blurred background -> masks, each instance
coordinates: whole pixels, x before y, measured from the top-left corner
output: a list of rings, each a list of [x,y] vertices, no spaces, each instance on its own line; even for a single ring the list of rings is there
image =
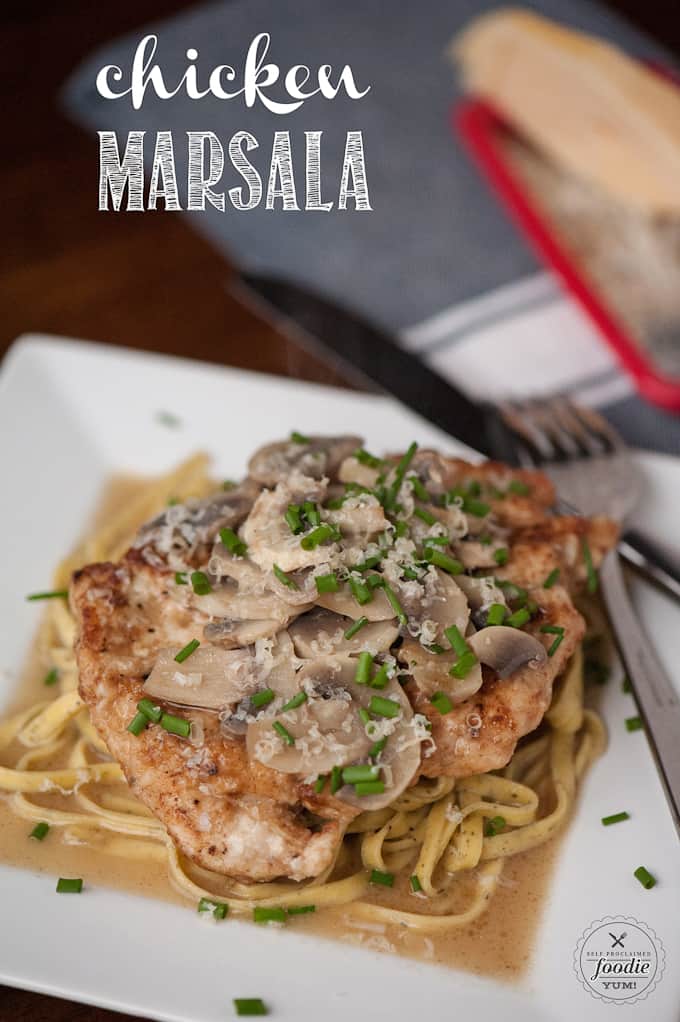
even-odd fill
[[[230,264],[224,250],[196,232],[194,218],[175,213],[107,214],[97,211],[97,138],[66,113],[61,91],[68,78],[91,52],[119,36],[189,11],[192,5],[171,0],[125,0],[104,8],[79,0],[48,4],[24,1],[3,4],[3,158],[0,168],[3,195],[2,270],[0,277],[0,353],[21,332],[40,331],[171,353],[275,372],[327,380],[330,374],[307,356],[301,357],[268,326],[230,297],[225,286]],[[611,0],[606,9],[621,15],[668,50],[680,51],[680,14],[676,5],[659,0]],[[425,17],[429,7],[451,11],[452,35],[460,20],[456,0],[418,5]],[[310,64],[323,61],[323,54],[308,53],[302,45],[302,53]],[[369,175],[373,156],[371,137],[366,138]],[[247,129],[248,113],[241,107],[236,118]],[[396,9],[382,5],[386,25]],[[374,92],[381,88],[379,69],[374,80]],[[294,21],[295,4],[285,5]],[[323,119],[316,113],[316,125],[323,128]],[[409,269],[417,285],[417,267]],[[503,220],[501,211],[494,208],[493,216]],[[353,114],[348,113],[347,126],[352,128]],[[451,156],[458,144],[451,137]],[[465,3],[467,15],[475,6]],[[379,50],[380,38],[371,42]]]

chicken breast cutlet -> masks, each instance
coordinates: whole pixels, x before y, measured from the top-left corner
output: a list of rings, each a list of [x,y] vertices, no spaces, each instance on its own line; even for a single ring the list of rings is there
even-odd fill
[[[349,822],[361,811],[385,808],[421,776],[465,776],[506,766],[519,739],[538,727],[550,702],[552,686],[583,637],[584,622],[571,600],[617,538],[613,522],[553,515],[554,492],[545,476],[489,462],[475,466],[413,447],[401,457],[378,458],[363,451],[359,437],[300,437],[264,447],[252,457],[247,478],[233,490],[170,508],[140,530],[132,547],[118,564],[92,564],[76,573],[69,594],[78,625],[76,650],[81,692],[94,724],[136,795],[164,825],[183,854],[202,867],[247,881],[314,878],[332,866]]]

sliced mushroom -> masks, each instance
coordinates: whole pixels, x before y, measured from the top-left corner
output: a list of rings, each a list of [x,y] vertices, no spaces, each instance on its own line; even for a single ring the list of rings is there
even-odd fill
[[[227,650],[205,645],[198,648],[181,664],[174,659],[179,650],[175,649],[164,649],[160,651],[151,673],[144,684],[144,693],[152,698],[187,706],[218,710],[238,701],[251,692],[255,691],[260,683],[255,659],[252,651],[242,649],[236,650]]]
[[[273,637],[282,628],[282,623],[274,619],[253,620],[241,621],[224,618],[204,625],[203,636],[206,641],[213,643],[224,649],[237,649],[254,643],[259,640]]]
[[[411,675],[419,691],[427,697],[431,697],[435,692],[442,691],[446,693],[455,705],[473,696],[482,687],[483,679],[480,663],[475,664],[464,678],[460,679],[451,676],[450,671],[459,658],[448,646],[443,653],[436,653],[422,646],[420,642],[408,637],[396,651],[395,656],[406,672]]]
[[[343,536],[349,539],[353,543],[364,546],[389,527],[389,523],[385,516],[383,508],[375,496],[368,494],[359,494],[351,496],[345,500],[341,508],[327,512],[325,516],[327,520],[339,528]]]
[[[359,716],[358,708],[368,709],[376,690],[369,686],[355,684],[356,661],[343,657],[327,657],[302,668],[295,679],[308,696],[307,701],[295,710],[274,715],[265,714],[248,728],[246,743],[250,757],[285,773],[298,773],[309,777],[328,772],[333,768],[369,762],[369,752],[379,734],[384,732],[387,741],[380,760],[380,773],[385,782],[385,793],[364,797],[357,796],[352,786],[346,785],[339,790],[338,797],[365,810],[380,808],[397,798],[411,781],[420,763],[420,739],[413,730],[413,711],[399,684],[392,681],[378,694],[400,705],[400,716],[390,719],[380,717],[365,727]],[[294,746],[285,742],[272,727],[278,721],[295,740]]]
[[[173,547],[188,548],[211,542],[221,528],[227,527],[236,528],[247,517],[261,488],[252,480],[246,479],[231,490],[217,493],[201,500],[189,500],[182,504],[170,506],[160,515],[142,526],[135,541],[135,546],[154,545],[160,553],[168,553]]]
[[[494,539],[486,545],[477,540],[471,539],[453,543],[452,547],[456,556],[464,566],[466,570],[473,570],[485,568],[498,568],[498,562],[495,555],[497,551],[506,547],[506,542],[501,539]]]
[[[342,462],[361,445],[361,438],[354,436],[311,436],[305,444],[289,441],[277,442],[263,446],[251,457],[248,467],[250,476],[258,482],[268,487],[272,487],[287,478],[293,470],[315,479],[326,477],[333,478]]]
[[[283,694],[294,692],[294,680],[297,663],[288,633],[282,631],[274,638],[245,649],[228,650],[209,645],[200,645],[188,658],[179,664],[175,659],[178,649],[161,649],[151,672],[144,684],[145,693],[152,698],[198,708],[221,710],[238,702],[265,685],[270,686]]]
[[[337,592],[320,594],[316,600],[316,604],[337,614],[355,619],[364,615],[370,622],[381,621],[389,621],[395,619],[396,615],[383,590],[379,588],[372,591],[372,599],[367,603],[359,605],[348,586],[342,586]]]
[[[350,456],[343,461],[339,467],[338,474],[339,480],[344,483],[354,483],[372,490],[375,486],[378,478],[379,472],[378,468],[373,468],[360,462],[356,457]]]
[[[493,577],[486,576],[476,577],[465,575],[456,576],[457,585],[464,591],[472,611],[484,611],[494,603],[498,603],[502,605],[507,605],[503,590],[496,585]]]
[[[483,628],[467,640],[479,661],[492,668],[501,679],[507,678],[521,668],[528,665],[536,668],[547,660],[547,652],[542,643],[535,637],[518,629],[501,625]]]
[[[297,474],[277,484],[274,490],[264,490],[257,499],[241,531],[242,538],[247,543],[249,558],[262,569],[271,571],[275,564],[286,573],[318,564],[327,559],[330,551],[334,549],[334,544],[320,544],[308,550],[301,545],[305,534],[294,534],[285,520],[285,514],[290,504],[301,504],[305,501],[320,502],[325,498],[327,483]]]
[[[310,659],[325,655],[348,655],[366,650],[374,655],[388,651],[398,637],[399,631],[394,621],[379,621],[365,625],[350,639],[345,639],[345,632],[353,623],[351,619],[331,612],[319,606],[296,619],[288,630],[298,657]],[[361,615],[357,606],[355,613],[357,618]]]

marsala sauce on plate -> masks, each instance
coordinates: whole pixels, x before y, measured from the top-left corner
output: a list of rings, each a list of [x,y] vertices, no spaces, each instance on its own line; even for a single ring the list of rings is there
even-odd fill
[[[445,933],[425,934],[397,925],[384,925],[354,918],[347,906],[334,907],[294,918],[287,926],[302,932],[463,969],[509,981],[520,977],[529,964],[558,847],[554,839],[541,847],[506,859],[499,885],[482,917],[468,926]],[[176,892],[166,877],[148,862],[119,858],[85,845],[67,845],[61,842],[60,827],[52,827],[42,843],[28,838],[34,823],[15,816],[9,806],[9,798],[0,792],[0,862],[54,876],[83,877],[83,896],[87,896],[87,888],[100,885],[183,904],[189,913],[197,907]],[[35,649],[30,655],[16,693],[0,714],[0,719],[57,693],[43,685],[46,668]],[[117,510],[128,497],[144,483],[138,478],[116,477],[107,487],[93,523],[95,527]],[[419,901],[408,893],[380,889],[379,902],[413,912],[419,909]],[[50,806],[78,809],[66,796],[30,796],[36,803],[46,798]],[[26,749],[16,743],[1,755],[1,765],[12,766]],[[196,877],[199,883],[209,875],[198,870]],[[218,925],[229,926],[229,919]]]

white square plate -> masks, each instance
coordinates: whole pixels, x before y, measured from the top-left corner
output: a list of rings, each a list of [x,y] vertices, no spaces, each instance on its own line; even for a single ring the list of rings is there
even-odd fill
[[[509,1022],[579,1018],[583,1021],[619,1018],[627,1009],[593,999],[576,980],[571,960],[580,935],[595,919],[620,915],[634,917],[652,927],[665,946],[667,970],[649,999],[628,1007],[640,1019],[676,1022],[680,993],[680,857],[675,833],[643,733],[626,733],[623,722],[633,711],[630,697],[611,684],[603,692],[603,710],[610,734],[610,749],[589,774],[553,877],[533,964],[527,976],[515,986],[285,931],[277,932],[234,921],[219,927],[203,926],[191,910],[103,889],[91,889],[80,899],[56,898],[53,878],[0,865],[0,981],[164,1020],[220,1022],[231,1015],[233,996],[263,996],[276,1018],[292,1022],[373,1019],[503,1018]],[[116,472],[158,473],[200,447],[213,453],[219,474],[238,476],[252,448],[291,430],[362,433],[371,449],[398,449],[414,439],[457,453],[456,443],[393,401],[191,362],[33,335],[18,341],[6,358],[0,379],[0,534],[4,539],[0,617],[3,622],[2,668],[17,672],[36,624],[36,608],[22,596],[48,584],[55,563],[74,542],[106,479]],[[680,488],[680,461],[646,454],[638,459],[648,483],[640,520],[662,537],[676,535]],[[680,687],[680,632],[677,607],[638,583],[634,594],[640,613]],[[659,878],[656,888],[646,892],[631,874],[642,863]],[[603,828],[599,818],[625,807],[633,818],[623,826]],[[181,418],[181,428],[169,429],[156,419],[163,409]],[[2,675],[0,704],[12,688]]]

